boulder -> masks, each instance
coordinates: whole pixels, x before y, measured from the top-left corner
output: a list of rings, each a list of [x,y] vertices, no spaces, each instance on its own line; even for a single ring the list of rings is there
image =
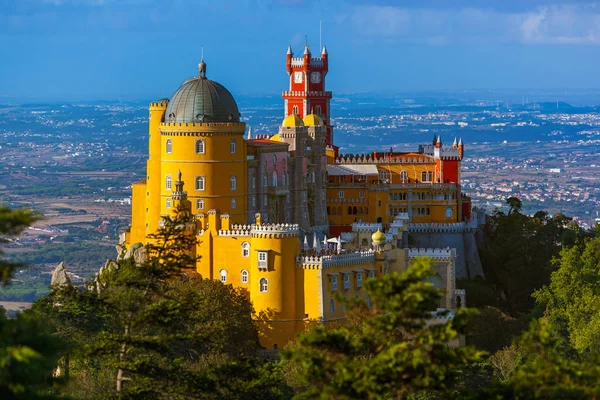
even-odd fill
[[[55,269],[52,274],[51,283],[51,287],[60,287],[71,286],[71,282],[67,274],[65,263],[61,262]]]

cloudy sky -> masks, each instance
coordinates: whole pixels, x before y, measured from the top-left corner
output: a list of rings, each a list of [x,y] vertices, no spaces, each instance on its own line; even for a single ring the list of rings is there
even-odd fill
[[[236,94],[279,95],[286,83],[285,54],[289,43],[297,54],[302,51],[306,34],[313,53],[319,50],[319,20],[330,57],[329,88],[338,92],[369,91],[393,92],[426,90],[535,88],[550,89],[600,88],[600,2],[563,0],[264,0],[0,0],[0,98],[55,99],[148,99],[169,96],[185,78],[195,74],[203,45],[209,78],[219,81]]]

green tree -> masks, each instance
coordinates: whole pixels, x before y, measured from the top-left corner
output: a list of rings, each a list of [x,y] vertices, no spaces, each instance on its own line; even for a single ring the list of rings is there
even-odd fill
[[[331,329],[319,326],[300,336],[296,345],[282,352],[284,359],[300,366],[299,379],[307,385],[307,390],[299,395],[300,398],[375,399],[402,398],[427,390],[442,391],[450,390],[457,381],[460,369],[479,359],[481,354],[470,346],[451,347],[447,344],[456,339],[465,326],[466,319],[472,312],[467,309],[460,309],[454,317],[446,322],[432,323],[432,311],[442,295],[427,280],[431,274],[430,260],[419,259],[403,273],[393,273],[377,279],[368,280],[365,285],[366,290],[373,300],[374,308],[370,309],[360,323]]]
[[[0,206],[0,243],[5,243],[9,242],[10,238],[17,235],[33,223],[41,218],[41,215],[28,209],[20,209],[16,210]],[[3,252],[0,248],[0,283],[6,284],[12,276],[14,269],[20,266],[20,264],[7,261],[2,256]]]

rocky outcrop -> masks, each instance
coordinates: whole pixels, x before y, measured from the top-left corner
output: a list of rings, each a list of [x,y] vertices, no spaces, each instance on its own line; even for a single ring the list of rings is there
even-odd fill
[[[67,286],[71,286],[71,282],[68,276],[66,267],[64,262],[61,262],[54,270],[52,274],[51,283],[51,288],[58,288]]]
[[[129,259],[133,257],[137,265],[143,264],[148,260],[148,256],[146,248],[140,243],[135,243],[123,254],[123,256],[117,259],[125,259],[123,260]]]

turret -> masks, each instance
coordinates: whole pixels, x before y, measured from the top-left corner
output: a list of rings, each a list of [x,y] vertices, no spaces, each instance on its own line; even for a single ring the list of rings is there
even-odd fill
[[[457,139],[455,136],[453,143],[453,148],[457,148]]]
[[[436,148],[440,148],[441,150],[442,146],[441,135],[437,137],[437,142],[435,144]]]
[[[434,145],[435,147],[437,140],[437,136],[435,133],[432,140],[432,145]]]
[[[461,137],[458,143],[458,153],[461,160],[464,156],[464,146],[462,138]]]
[[[309,49],[308,43],[305,47],[303,56],[304,60],[304,64],[305,68],[308,68],[310,64],[311,56],[310,47]]]
[[[290,45],[288,48],[286,56],[286,70],[288,73],[288,75],[291,75],[292,69],[292,61],[293,53]]]
[[[325,46],[324,45],[321,53],[321,57],[323,61],[324,70],[323,72],[325,75],[328,71],[328,54]]]

